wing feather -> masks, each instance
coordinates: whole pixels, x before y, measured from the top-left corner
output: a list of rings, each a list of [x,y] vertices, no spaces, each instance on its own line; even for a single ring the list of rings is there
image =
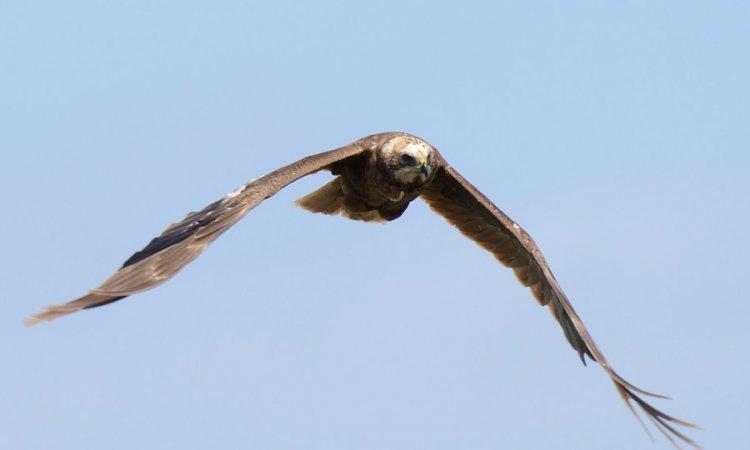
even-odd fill
[[[369,142],[367,137],[348,146],[310,156],[283,167],[248,183],[198,212],[189,213],[183,220],[170,226],[141,250],[132,255],[119,270],[97,288],[77,299],[66,304],[49,306],[25,321],[25,325],[32,325],[85,309],[104,305],[155,287],[171,278],[199,255],[218,237],[264,200],[272,196],[284,187],[300,178],[323,169],[332,169],[369,149]]]
[[[665,397],[642,390],[623,379],[610,365],[593,340],[553,275],[538,246],[528,234],[450,166],[445,163],[432,183],[420,196],[431,208],[460,230],[460,232],[493,254],[503,265],[510,267],[523,285],[529,287],[533,295],[540,304],[548,307],[553,316],[560,324],[566,338],[585,364],[585,355],[599,363],[608,374],[628,406],[638,417],[630,402],[635,403],[670,441],[676,445],[675,438],[695,448],[700,448],[694,441],[675,429],[673,425],[695,428],[694,424],[677,419],[661,412],[642,399],[638,394],[661,398]]]

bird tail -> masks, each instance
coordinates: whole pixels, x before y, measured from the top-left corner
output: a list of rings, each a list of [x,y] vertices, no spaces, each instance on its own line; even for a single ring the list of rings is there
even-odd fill
[[[313,192],[295,201],[295,204],[309,211],[331,215],[339,214],[343,206],[343,199],[344,195],[340,178],[337,177],[332,180]]]
[[[345,195],[342,187],[340,178],[337,177],[332,180],[313,192],[295,201],[295,204],[311,212],[333,215],[341,214],[344,218],[355,220],[369,222],[385,222],[385,220],[376,209],[370,209],[362,205],[354,205],[348,204],[344,201]]]

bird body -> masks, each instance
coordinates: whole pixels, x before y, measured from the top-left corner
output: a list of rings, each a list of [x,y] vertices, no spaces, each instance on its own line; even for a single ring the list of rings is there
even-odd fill
[[[321,170],[329,170],[335,177],[323,186],[298,200],[296,205],[313,212],[341,215],[352,220],[383,222],[394,220],[401,216],[413,200],[420,198],[464,235],[488,251],[505,266],[511,268],[521,283],[529,288],[538,302],[547,307],[560,325],[567,340],[583,361],[588,357],[603,368],[630,409],[635,413],[632,404],[637,405],[664,435],[674,444],[676,439],[698,448],[697,444],[675,428],[675,425],[690,427],[694,425],[663,413],[644,400],[642,396],[662,397],[635,387],[615,372],[593,340],[553,275],[538,246],[527,233],[449,165],[436,149],[425,141],[408,133],[390,132],[368,136],[343,147],[309,156],[249,182],[199,211],[190,213],[181,221],[172,225],[124,262],[122,267],[96,289],[66,304],[49,306],[26,321],[27,326],[53,319],[73,312],[105,305],[159,285],[172,277],[207,248],[209,244],[263,201],[294,181]]]
[[[341,214],[346,218],[365,221],[389,221],[400,217],[411,202],[421,194],[424,189],[434,179],[436,166],[442,159],[436,149],[420,139],[401,133],[384,133],[371,138],[362,140],[371,150],[341,162],[332,168],[332,173],[338,176],[321,188],[298,200],[296,204],[310,211],[328,214]]]

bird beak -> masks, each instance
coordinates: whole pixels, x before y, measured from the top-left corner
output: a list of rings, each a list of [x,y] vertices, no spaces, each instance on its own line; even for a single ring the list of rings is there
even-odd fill
[[[426,163],[427,163],[427,159],[425,157],[421,156],[420,156],[418,160],[419,166],[419,170],[423,175],[427,176],[429,171],[429,170]]]

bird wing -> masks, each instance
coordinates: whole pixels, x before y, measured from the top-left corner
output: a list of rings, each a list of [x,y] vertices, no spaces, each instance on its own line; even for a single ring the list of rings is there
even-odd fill
[[[365,152],[374,145],[371,137],[340,148],[307,157],[249,182],[198,212],[191,212],[181,221],[170,226],[141,250],[132,255],[119,270],[97,288],[69,303],[45,307],[42,311],[25,321],[26,326],[49,320],[84,309],[101,306],[116,301],[133,294],[153,288],[171,278],[206,249],[218,237],[264,200],[272,196],[289,184],[305,176],[323,169],[338,171],[337,167]]]
[[[673,427],[677,425],[695,428],[694,424],[677,419],[657,410],[637,394],[661,398],[665,397],[647,392],[627,382],[612,368],[592,338],[553,275],[539,248],[528,233],[506,215],[448,164],[443,164],[433,181],[420,196],[431,208],[453,225],[463,234],[490,252],[504,265],[511,268],[522,284],[530,288],[534,296],[540,304],[548,306],[554,318],[559,322],[567,339],[585,364],[584,354],[599,363],[609,375],[623,399],[634,414],[640,419],[630,401],[638,405],[661,432],[674,444],[676,438],[698,449],[698,444]]]

